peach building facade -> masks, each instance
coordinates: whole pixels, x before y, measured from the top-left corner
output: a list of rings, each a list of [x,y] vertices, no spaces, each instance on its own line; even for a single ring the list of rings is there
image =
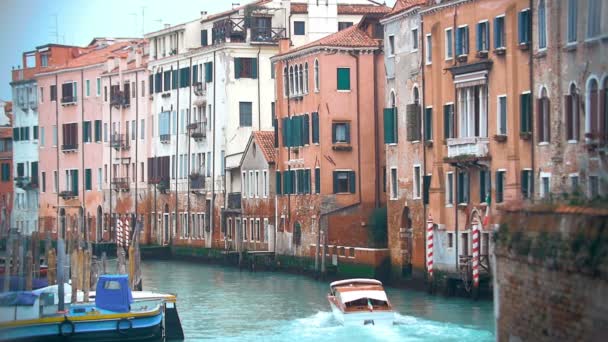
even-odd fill
[[[370,251],[375,255],[386,256],[386,248],[374,248],[373,230],[374,218],[386,202],[383,191],[382,172],[384,165],[382,119],[384,70],[381,43],[382,32],[377,32],[377,20],[367,19],[356,25],[309,44],[288,51],[287,39],[280,42],[280,54],[272,59],[276,68],[277,114],[275,142],[277,149],[276,183],[278,220],[276,247],[277,253],[315,258],[317,266],[325,262],[319,255],[324,250],[334,263],[353,263],[362,257],[372,260],[365,254]]]

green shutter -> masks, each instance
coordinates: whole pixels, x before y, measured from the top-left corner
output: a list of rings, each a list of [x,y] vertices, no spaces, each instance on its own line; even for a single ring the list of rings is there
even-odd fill
[[[253,79],[257,79],[258,77],[258,60],[257,58],[253,58],[252,61],[252,66],[251,64],[252,72],[252,77]]]
[[[428,141],[433,140],[432,127],[432,108],[425,108],[425,116],[424,120],[425,134],[424,139]]]
[[[530,105],[531,94],[527,93],[520,95],[520,133],[531,133],[531,126]]]
[[[391,144],[397,142],[395,125],[396,127],[396,108],[384,108],[384,139],[386,144]]]
[[[213,81],[213,64],[212,62],[208,62],[204,64],[205,66],[205,81],[208,83]]]
[[[332,125],[332,143],[336,144],[336,125],[334,122]]]
[[[241,58],[234,58],[235,77],[235,79],[240,79],[241,72],[242,68],[242,62]]]
[[[345,125],[345,129],[346,143],[349,144],[350,144],[351,140],[350,139],[350,123],[346,123]]]
[[[85,169],[85,190],[92,190],[92,180],[91,169]]]
[[[311,174],[310,169],[306,169],[305,172],[305,193],[310,194],[311,192]]]
[[[276,193],[277,195],[281,195],[282,193],[282,186],[281,173],[280,171],[276,171]]]
[[[429,204],[430,193],[431,177],[430,175],[427,175],[423,176],[423,203],[425,204]]]
[[[287,170],[286,170],[283,175],[283,193],[286,194],[290,194],[291,192],[291,187],[290,172]]]
[[[315,193],[319,194],[320,192],[321,185],[320,172],[320,168],[315,168]]]
[[[350,90],[350,69],[348,68],[337,68],[337,90]]]
[[[13,141],[20,141],[20,132],[19,128],[13,128]]]
[[[198,65],[194,65],[192,68],[192,78],[193,84],[198,83]]]
[[[296,183],[295,185],[296,176],[296,172],[295,170],[291,170],[289,171],[290,175],[290,182],[291,186],[290,191],[291,194],[295,194],[296,192],[296,187],[295,189]]]
[[[338,193],[338,173],[337,171],[333,171],[333,175],[332,173],[333,179],[333,192],[334,194]]]
[[[349,183],[349,189],[350,193],[355,193],[356,191],[356,180],[355,171],[349,171],[348,175]]]
[[[308,114],[305,114],[303,117],[303,145],[306,145],[310,143],[310,118]]]
[[[499,203],[503,202],[503,198],[504,186],[503,182],[502,171],[496,171],[496,177],[495,175],[496,183],[496,202]]]
[[[301,117],[299,116],[292,116],[291,119],[291,127],[293,134],[292,142],[292,146],[301,146]]]
[[[528,174],[527,170],[522,170],[521,173],[521,191],[523,195],[524,198],[528,198],[529,180]]]
[[[72,176],[72,187],[74,194],[78,195],[78,170],[73,170]]]
[[[312,142],[315,143],[319,143],[319,116],[318,112],[313,112],[312,115]]]

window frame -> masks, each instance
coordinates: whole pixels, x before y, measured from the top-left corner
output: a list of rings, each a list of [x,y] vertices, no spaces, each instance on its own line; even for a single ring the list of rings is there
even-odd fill
[[[445,206],[448,207],[453,207],[454,203],[454,171],[448,171],[447,173],[446,171],[445,202]]]
[[[410,32],[412,40],[412,47],[411,52],[417,52],[419,48],[419,34],[418,29],[417,27],[410,29]]]
[[[549,172],[542,172],[541,170],[539,177],[540,182],[539,191],[539,197],[542,199],[547,199],[548,197],[551,193],[551,173]],[[544,180],[547,179],[547,191],[546,193],[544,188],[545,186]]]
[[[347,92],[351,92],[352,88],[351,87],[351,82],[350,77],[351,79],[350,67],[344,67],[338,66],[336,69],[336,88],[337,92],[342,92],[340,93]],[[343,70],[347,70],[348,72],[348,89],[341,89],[340,86],[340,71]]]
[[[388,50],[388,57],[394,57],[395,55],[395,35],[393,34],[388,36],[388,42],[387,40]]]
[[[305,36],[306,34],[306,22],[302,20],[294,20],[293,23],[293,35],[296,36]],[[301,28],[302,32],[301,33],[297,33],[299,32],[298,28]],[[296,25],[301,25],[301,27],[299,27]]]
[[[422,181],[423,173],[422,169],[421,164],[414,164],[413,166],[413,170],[412,177],[414,182],[412,190],[412,198],[415,199],[421,199],[422,197]],[[418,171],[418,175],[416,175],[416,171]]]
[[[497,116],[496,121],[497,119],[497,125],[496,129],[497,135],[504,136],[508,135],[508,99],[507,94],[500,94],[496,96],[497,100]],[[501,99],[504,98],[504,106],[505,122],[505,126],[503,129],[501,122],[502,116],[501,107],[502,109],[501,103]],[[500,132],[504,129],[504,133]]]
[[[494,43],[494,48],[496,50],[506,50],[506,22],[505,24],[506,19],[506,15],[504,13],[494,17],[494,35],[496,36],[498,27],[502,28],[501,29],[500,31],[501,39],[501,45],[497,47]],[[497,19],[501,19],[502,21],[502,25],[500,26],[497,25]],[[495,44],[496,42],[496,38],[495,36],[494,38],[494,42]]]
[[[399,196],[398,179],[398,171],[397,167],[390,167],[390,197],[391,200],[397,200]]]
[[[432,65],[432,34],[429,33],[425,35],[425,65]]]
[[[538,51],[545,51],[548,45],[547,26],[547,15],[546,0],[539,0],[538,4],[538,8],[536,12],[537,14],[537,33]],[[544,36],[544,41],[540,38]],[[544,43],[543,47],[540,43]],[[543,20],[541,24],[541,19]],[[542,14],[542,18],[541,17]]]
[[[445,41],[444,45],[445,53],[445,59],[446,61],[451,60],[453,60],[454,56],[454,30],[452,26],[449,27],[444,29],[444,37]]]

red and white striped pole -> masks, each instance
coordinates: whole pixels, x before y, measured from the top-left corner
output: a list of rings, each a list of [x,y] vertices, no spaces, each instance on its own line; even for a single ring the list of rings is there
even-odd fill
[[[120,218],[120,216],[118,216],[117,221],[116,231],[117,239],[117,246],[121,247],[122,245],[122,222]]]
[[[473,242],[472,249],[473,253],[472,266],[473,281],[473,285],[476,289],[479,285],[479,249],[480,243],[479,245],[480,231],[480,224],[479,220],[476,216],[473,220]]]
[[[125,243],[124,244],[127,249],[128,249],[130,240],[130,231],[129,220],[128,215],[125,219],[125,235],[124,239]]]
[[[433,226],[434,226],[431,214],[429,213],[428,219],[427,222],[427,261],[426,259],[429,278],[432,279],[433,277]]]

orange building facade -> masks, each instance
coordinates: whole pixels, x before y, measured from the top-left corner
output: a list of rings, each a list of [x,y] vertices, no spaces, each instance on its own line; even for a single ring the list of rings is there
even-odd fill
[[[277,148],[276,183],[278,222],[276,244],[276,253],[315,258],[315,265],[323,264],[325,258],[318,258],[324,249],[333,264],[350,263],[380,264],[388,254],[386,248],[375,248],[374,231],[375,218],[385,204],[382,175],[384,165],[382,119],[384,88],[383,84],[384,72],[381,45],[382,31],[377,31],[377,21],[365,21],[297,49],[288,50],[288,40],[281,41],[279,55],[273,58],[276,70],[276,127],[275,144]]]

